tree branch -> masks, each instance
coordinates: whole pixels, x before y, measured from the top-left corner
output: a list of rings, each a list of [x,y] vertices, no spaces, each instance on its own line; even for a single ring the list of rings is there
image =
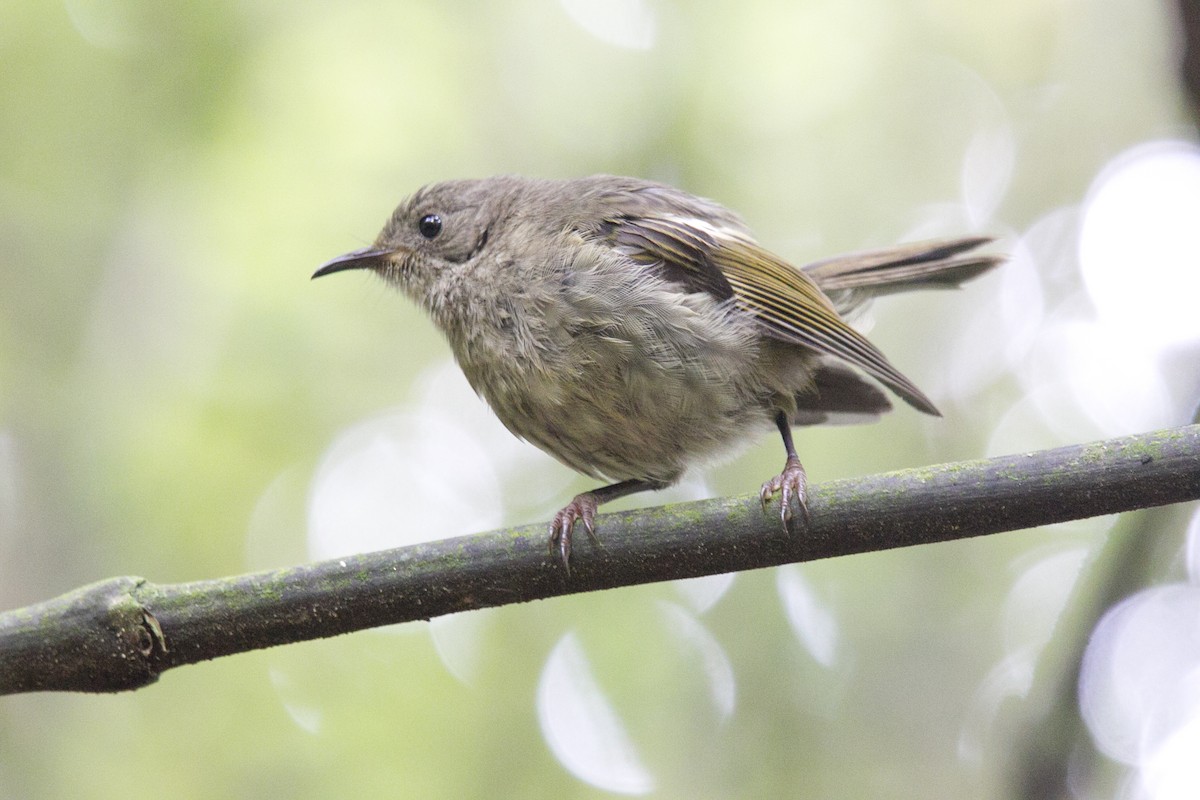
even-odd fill
[[[302,566],[184,584],[157,585],[133,576],[110,579],[33,606],[0,614],[0,694],[45,690],[102,692],[135,689],[153,682],[167,669],[240,652],[472,609],[656,581],[692,577],[970,537],[1200,498],[1200,424],[1036,453],[949,464],[823,484],[810,489],[811,525],[788,536],[781,530],[776,509],[764,513],[754,496],[715,499],[602,516],[602,551],[577,546],[569,579],[548,552],[546,526],[536,525],[444,540]]]

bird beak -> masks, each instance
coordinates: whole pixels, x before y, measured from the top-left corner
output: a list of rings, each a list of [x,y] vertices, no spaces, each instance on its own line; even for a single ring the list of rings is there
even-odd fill
[[[378,249],[374,247],[367,247],[341,255],[321,265],[311,278],[315,278],[348,269],[377,269],[384,264],[384,260],[394,251],[385,249]]]

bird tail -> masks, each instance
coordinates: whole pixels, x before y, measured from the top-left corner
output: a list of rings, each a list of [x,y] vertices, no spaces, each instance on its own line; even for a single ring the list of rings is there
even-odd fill
[[[955,288],[993,268],[1003,261],[1003,257],[995,254],[971,252],[992,241],[991,237],[970,237],[925,241],[839,256],[805,265],[803,270],[833,302],[840,313],[847,313],[873,297],[916,289],[933,288]]]

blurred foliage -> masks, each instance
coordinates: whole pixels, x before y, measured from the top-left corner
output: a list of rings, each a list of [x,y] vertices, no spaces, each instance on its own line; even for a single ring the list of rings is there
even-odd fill
[[[159,4],[136,0],[7,1],[0,22],[0,243],[5,289],[0,295],[0,608],[21,606],[110,575],[141,574],[159,582],[197,579],[304,560],[306,485],[339,430],[413,400],[417,378],[447,358],[446,346],[418,311],[374,282],[339,279],[313,286],[307,277],[322,260],[370,241],[397,200],[426,181],[512,171],[554,177],[613,171],[668,181],[738,208],[765,243],[797,261],[895,240],[914,231],[1010,233],[1082,198],[1096,172],[1119,151],[1148,138],[1189,135],[1176,88],[1164,6],[1119,0],[966,4],[937,0],[708,4],[520,0],[509,4],[348,2]],[[395,797],[600,796],[559,761],[540,730],[536,692],[548,653],[573,630],[661,796],[1003,797],[1012,748],[1038,710],[1021,707],[1020,690],[989,713],[987,677],[1027,629],[1053,626],[1054,604],[1014,621],[1009,590],[1039,553],[1093,553],[1109,523],[1101,522],[811,565],[798,573],[837,622],[837,660],[822,667],[788,625],[773,572],[741,575],[702,617],[736,677],[736,706],[726,719],[707,701],[704,674],[663,632],[662,603],[682,604],[679,587],[653,586],[486,612],[475,622],[473,655],[457,676],[424,624],[290,647],[172,672],[155,688],[118,697],[35,696],[0,699],[0,797]],[[873,428],[801,431],[798,441],[814,481],[1027,446],[994,438],[993,427],[1022,390],[997,365],[983,382],[940,402],[946,420],[922,420],[903,409]],[[919,384],[949,382],[939,364],[994,295],[998,277],[961,291],[879,305],[872,336]],[[984,211],[972,216],[963,164],[974,143],[997,131],[1015,144],[1010,171],[998,160]],[[783,460],[774,440],[711,472],[710,492],[749,492]],[[554,496],[506,509],[504,524],[539,520],[588,483],[579,478]],[[505,494],[538,493],[533,477],[503,475]],[[1047,431],[1037,446],[1065,443]]]

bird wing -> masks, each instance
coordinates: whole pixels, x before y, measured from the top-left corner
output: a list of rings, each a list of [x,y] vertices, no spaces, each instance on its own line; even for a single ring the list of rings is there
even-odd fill
[[[844,321],[811,277],[758,245],[742,231],[715,226],[701,219],[671,216],[643,216],[608,220],[605,227],[610,243],[636,262],[661,268],[666,279],[680,283],[690,290],[707,292],[720,299],[733,298],[736,305],[754,317],[768,336],[840,358],[873,376],[914,407],[929,414],[940,414],[929,399],[861,334]]]

